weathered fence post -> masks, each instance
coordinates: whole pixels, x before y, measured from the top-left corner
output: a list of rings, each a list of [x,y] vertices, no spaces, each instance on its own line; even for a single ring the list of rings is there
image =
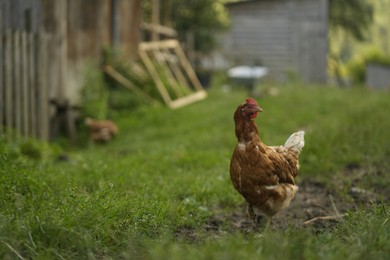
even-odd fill
[[[4,129],[3,125],[4,121],[4,111],[5,107],[4,102],[4,90],[3,71],[4,67],[3,46],[3,25],[2,21],[3,17],[2,13],[3,11],[2,6],[0,0],[0,135],[4,133]]]
[[[39,35],[39,40],[38,63],[39,70],[38,71],[38,82],[39,90],[37,99],[39,108],[38,111],[38,118],[39,122],[38,127],[39,136],[41,140],[49,140],[49,127],[48,120],[49,122],[48,104],[47,77],[46,73],[47,69],[47,37],[43,30],[40,30]]]
[[[12,61],[12,33],[11,29],[7,29],[5,33],[4,59],[4,68],[5,74],[4,72],[5,100],[5,124],[7,132],[11,131],[13,124],[12,98],[12,87],[11,89],[12,81],[12,70],[11,70],[13,62]]]
[[[15,112],[15,129],[18,134],[22,133],[21,132],[21,122],[22,114],[21,116],[22,111],[21,106],[22,105],[21,98],[21,89],[20,70],[21,66],[20,57],[20,31],[16,29],[13,33],[13,44],[14,48],[13,53],[14,51],[13,78],[14,87],[13,90],[13,97],[14,103],[13,107]]]
[[[21,32],[21,48],[22,64],[21,68],[22,88],[22,105],[23,103],[22,110],[22,131],[21,131],[24,136],[28,136],[30,134],[29,131],[28,110],[28,83],[27,78],[28,80],[27,52],[27,32]]]
[[[29,33],[28,38],[28,50],[29,54],[28,61],[29,74],[28,78],[29,94],[29,108],[30,130],[30,136],[33,137],[37,138],[38,137],[37,130],[37,126],[36,117],[37,119],[36,110],[36,83],[37,85],[36,76],[36,64],[35,59],[36,55],[34,55],[36,52],[36,37],[33,33]]]

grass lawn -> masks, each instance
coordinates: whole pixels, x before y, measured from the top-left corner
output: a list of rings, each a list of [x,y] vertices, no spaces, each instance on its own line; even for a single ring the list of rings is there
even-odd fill
[[[302,129],[306,130],[306,144],[301,155],[301,167],[298,185],[308,180],[317,182],[345,206],[338,209],[347,216],[330,222],[322,228],[301,225],[275,226],[265,234],[233,224],[232,216],[238,212],[245,218],[242,199],[232,186],[229,175],[229,162],[235,143],[233,113],[238,104],[244,101],[247,93],[237,90],[226,93],[214,88],[209,91],[209,97],[205,100],[177,110],[170,110],[164,107],[141,107],[132,111],[114,112],[114,119],[121,129],[117,138],[107,145],[62,148],[57,144],[47,144],[29,140],[7,141],[4,137],[0,141],[0,259],[32,258],[45,259],[107,258],[122,259],[262,259],[387,259],[390,254],[390,159],[390,92],[372,92],[361,89],[342,89],[327,87],[281,87],[279,95],[257,98],[264,111],[256,120],[263,140],[268,145],[281,145],[292,132]],[[302,223],[308,219],[295,217],[295,221]],[[58,160],[59,155],[66,153],[66,160]]]

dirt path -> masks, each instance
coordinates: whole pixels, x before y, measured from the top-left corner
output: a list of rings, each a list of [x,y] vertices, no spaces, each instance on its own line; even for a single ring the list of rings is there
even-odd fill
[[[350,196],[342,198],[334,192],[329,189],[323,184],[319,182],[310,180],[303,180],[299,185],[299,190],[289,208],[280,212],[274,216],[271,229],[285,229],[289,227],[311,228],[316,232],[321,232],[322,230],[334,227],[338,222],[342,220],[343,216],[349,210],[355,209],[360,205],[376,202],[376,195],[364,190],[360,190],[352,187]],[[206,230],[218,231],[223,229],[222,225],[228,219],[230,224],[227,224],[230,231],[237,230],[247,233],[252,232],[255,228],[252,220],[247,216],[246,209],[246,204],[242,205],[233,210],[229,215],[213,215],[209,220],[205,226]]]
[[[320,182],[308,179],[305,179],[298,183],[299,189],[290,207],[276,214],[273,218],[271,229],[283,230],[289,227],[304,228],[309,228],[316,233],[333,228],[338,222],[342,220],[349,210],[355,210],[362,205],[366,205],[379,202],[379,195],[369,191],[352,186],[347,192],[339,193],[332,190]],[[261,231],[262,227],[256,226],[247,214],[246,203],[244,203],[232,209],[226,209],[223,205],[215,210],[215,214],[211,215],[204,225],[203,229],[207,235],[218,236],[223,233],[230,232],[241,232],[245,234]],[[181,227],[175,233],[177,237],[183,238],[189,241],[195,241],[203,235],[191,228],[185,227]],[[346,188],[335,183],[335,186]],[[382,196],[387,193],[379,192]],[[384,200],[389,199],[385,195]]]

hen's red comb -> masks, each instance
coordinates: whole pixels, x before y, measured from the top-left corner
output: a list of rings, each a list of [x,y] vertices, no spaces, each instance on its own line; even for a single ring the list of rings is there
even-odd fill
[[[246,103],[253,105],[257,105],[257,103],[255,99],[251,97],[247,97],[249,98],[246,98]]]

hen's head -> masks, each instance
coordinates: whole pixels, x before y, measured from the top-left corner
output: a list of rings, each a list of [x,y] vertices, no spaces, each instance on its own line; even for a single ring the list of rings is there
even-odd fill
[[[249,97],[250,98],[246,98],[245,102],[238,107],[236,113],[235,112],[235,117],[238,116],[240,116],[246,119],[254,119],[257,117],[258,113],[263,111],[262,109],[253,98]]]

